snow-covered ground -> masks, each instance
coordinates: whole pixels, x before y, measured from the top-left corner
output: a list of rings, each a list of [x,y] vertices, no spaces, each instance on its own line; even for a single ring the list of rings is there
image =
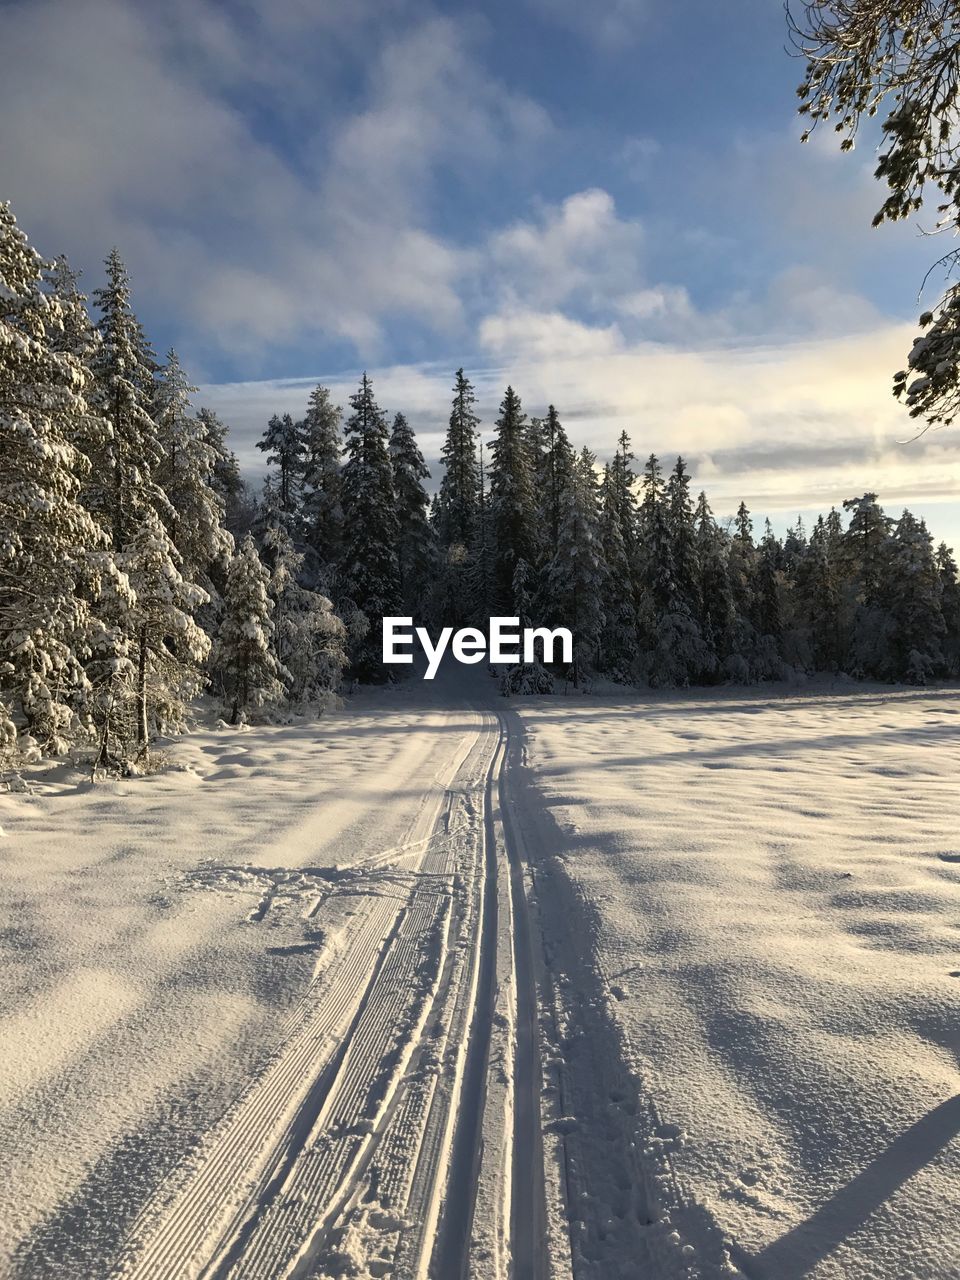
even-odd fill
[[[600,1056],[595,1044],[608,1032],[628,1068],[627,1105],[656,1114],[638,1127],[649,1151],[641,1162],[683,1207],[673,1216],[693,1248],[718,1223],[745,1275],[765,1280],[897,1280],[960,1277],[960,696],[955,692],[760,693],[518,703],[526,762],[518,766],[547,946],[570,1026],[565,1059]],[[600,1090],[577,1100],[591,1111],[583,1141],[586,1248],[598,1260],[590,1276],[647,1274],[627,1264],[618,1271],[618,1247],[632,1236],[617,1218],[631,1174]],[[579,967],[566,920],[577,920],[589,961],[595,957],[599,978]],[[606,1246],[597,1246],[597,1223],[608,1220]],[[627,1177],[603,1169],[622,1160]]]
[[[362,1275],[469,1275],[539,1280],[745,1276],[748,1280],[960,1278],[960,848],[960,694],[836,689],[503,701],[476,670],[361,695],[319,722],[235,730],[206,726],[167,748],[167,767],[149,777],[93,785],[69,765],[28,770],[29,793],[0,793],[0,1274],[17,1280]]]

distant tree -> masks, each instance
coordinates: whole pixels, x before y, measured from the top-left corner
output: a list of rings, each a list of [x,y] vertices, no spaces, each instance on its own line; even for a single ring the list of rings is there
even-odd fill
[[[887,674],[918,684],[925,684],[928,678],[943,673],[944,659],[942,644],[946,630],[942,610],[942,581],[932,546],[932,540],[924,522],[905,509],[893,530],[891,566],[888,588],[893,626],[893,669]]]
[[[338,687],[342,671],[347,664],[345,626],[334,611],[331,600],[321,592],[301,586],[304,553],[297,551],[288,532],[280,524],[269,531],[265,538],[274,566],[267,593],[273,604],[273,631],[272,646],[283,669],[288,701],[295,706],[307,704],[322,705]]]
[[[703,638],[716,662],[721,664],[731,655],[736,618],[736,609],[731,585],[728,540],[714,518],[705,493],[700,492],[694,515],[696,533],[697,565],[699,577],[700,621]]]
[[[639,518],[640,541],[638,573],[640,596],[639,632],[643,675],[652,686],[687,685],[712,669],[713,659],[678,582],[668,503],[659,460],[651,453],[644,470]]]
[[[208,482],[223,505],[225,527],[237,541],[249,531],[251,498],[241,474],[237,457],[227,443],[228,428],[213,410],[201,406],[196,414],[200,429],[201,438],[213,454],[213,463]]]
[[[351,599],[368,619],[370,629],[351,655],[355,670],[362,677],[382,675],[380,632],[380,618],[398,615],[401,603],[397,549],[399,530],[385,416],[374,399],[372,383],[364,372],[358,391],[349,399],[353,410],[345,428],[347,460],[343,469],[341,497],[344,522],[343,552],[340,569],[341,595]]]
[[[271,649],[274,626],[272,619],[273,605],[268,594],[269,572],[261,561],[252,538],[248,534],[229,564],[224,595],[224,617],[213,649],[212,664],[219,676],[230,708],[231,723],[236,724],[248,709],[279,700],[284,692],[282,678],[286,674]]]
[[[203,687],[201,667],[209,652],[210,643],[205,631],[194,621],[194,614],[209,598],[206,592],[181,574],[182,559],[158,514],[148,509],[123,555],[121,564],[127,574],[135,597],[129,612],[129,627],[134,640],[132,659],[137,666],[134,687],[137,751],[145,751],[152,731],[163,732],[182,730],[185,722],[185,703]]]
[[[307,541],[314,550],[321,565],[327,567],[326,574],[339,558],[342,531],[342,511],[340,503],[342,436],[342,409],[333,403],[329,389],[318,385],[310,394],[307,413],[302,424],[303,461],[303,505]]]
[[[547,569],[548,593],[555,622],[570,629],[574,639],[573,684],[578,688],[588,673],[597,670],[605,621],[603,605],[606,567],[604,563],[600,524],[600,505],[594,455],[585,448],[574,463],[565,481],[561,499],[561,511],[557,549]]]
[[[492,448],[493,458],[490,470],[490,505],[495,547],[494,576],[494,596],[496,605],[504,614],[511,615],[517,611],[513,597],[513,579],[518,561],[523,560],[528,568],[533,564],[537,546],[536,507],[533,467],[526,428],[526,419],[519,398],[512,388],[508,387],[500,407],[500,413],[495,425],[495,437]]]
[[[394,419],[389,444],[389,452],[393,475],[394,497],[398,530],[397,553],[400,594],[405,612],[423,617],[423,607],[432,585],[431,575],[435,562],[434,535],[427,516],[429,499],[423,483],[430,475],[412,429],[403,414],[397,413]]]
[[[456,371],[453,403],[446,437],[441,452],[443,470],[438,499],[438,534],[444,548],[453,546],[470,547],[478,506],[477,498],[479,481],[477,451],[479,420],[475,410],[476,397],[472,386],[461,368]]]
[[[960,10],[955,0],[806,0],[787,14],[794,43],[807,62],[804,82],[799,86],[800,112],[812,121],[802,140],[819,124],[830,122],[842,136],[841,150],[851,150],[863,118],[882,115],[883,142],[874,176],[887,186],[888,194],[873,220],[875,225],[908,217],[922,207],[928,185],[936,191],[938,228],[958,230],[960,218]],[[915,342],[906,369],[894,375],[894,394],[904,399],[912,417],[924,417],[928,425],[951,422],[960,407],[960,283],[952,283],[937,305],[919,316],[923,333]],[[958,251],[953,249],[940,261],[947,274],[957,265]]]
[[[189,384],[175,351],[171,350],[164,365],[157,372],[153,409],[162,456],[155,475],[169,502],[167,525],[180,558],[182,574],[209,590],[211,569],[217,562],[224,563],[233,550],[232,540],[225,527],[226,505],[214,481],[218,462],[223,470],[227,458],[209,440],[210,423],[191,414],[190,396],[197,390]]]
[[[946,674],[953,678],[960,674],[960,584],[956,562],[951,551],[942,541],[936,551],[936,565],[940,579],[941,593],[941,611],[944,622],[945,632],[943,644]]]
[[[599,660],[601,669],[617,680],[626,681],[630,678],[637,656],[637,614],[632,583],[632,573],[623,536],[621,503],[609,464],[605,469],[600,488],[600,510],[599,533],[604,565],[602,589],[602,603],[604,626],[601,638]]]
[[[272,416],[262,437],[257,443],[258,448],[266,453],[268,463],[276,468],[276,510],[290,531],[298,525],[303,479],[304,441],[302,424],[295,422],[290,414]]]

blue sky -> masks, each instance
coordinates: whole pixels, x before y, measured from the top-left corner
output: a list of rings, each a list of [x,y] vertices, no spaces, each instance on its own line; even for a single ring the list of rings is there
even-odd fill
[[[646,0],[495,0],[481,5],[397,0],[275,0],[272,4],[179,0],[8,0],[0,5],[6,71],[0,83],[2,193],[43,253],[66,252],[93,289],[107,248],[116,243],[132,271],[137,309],[159,351],[175,344],[203,395],[234,427],[237,452],[255,466],[254,441],[270,411],[301,411],[309,385],[324,380],[345,400],[361,368],[371,369],[382,404],[412,417],[429,458],[437,455],[453,369],[462,363],[476,379],[488,425],[507,379],[534,413],[555,399],[575,439],[608,454],[622,426],[632,433],[637,454],[685,452],[721,514],[742,497],[782,525],[792,509],[810,510],[874,488],[894,513],[906,502],[929,518],[933,531],[959,541],[957,432],[944,431],[904,448],[910,425],[888,391],[913,337],[917,288],[939,247],[910,224],[873,232],[869,221],[882,196],[872,178],[873,138],[842,158],[829,134],[801,148],[793,93],[803,65],[788,55],[780,0],[683,0],[669,7]]]

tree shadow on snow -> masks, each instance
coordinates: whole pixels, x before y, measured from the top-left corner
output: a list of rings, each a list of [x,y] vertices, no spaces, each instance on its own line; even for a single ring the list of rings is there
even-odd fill
[[[756,1254],[748,1255],[737,1249],[733,1251],[738,1263],[749,1276],[774,1277],[778,1280],[800,1280],[858,1229],[896,1190],[934,1158],[960,1131],[960,1093],[931,1110],[901,1134],[863,1170],[806,1220]]]

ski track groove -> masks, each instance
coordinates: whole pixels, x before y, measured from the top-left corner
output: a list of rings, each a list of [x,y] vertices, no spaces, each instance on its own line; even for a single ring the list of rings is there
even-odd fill
[[[507,812],[511,801],[503,777],[511,738],[506,716],[477,708],[477,729],[463,736],[422,801],[405,841],[354,863],[351,878],[311,905],[310,918],[352,896],[363,902],[334,940],[326,962],[284,1024],[279,1046],[265,1069],[212,1130],[187,1167],[170,1178],[137,1219],[114,1275],[127,1280],[305,1280],[346,1272],[356,1258],[370,1265],[366,1274],[409,1280],[462,1280],[471,1264],[472,1227],[482,1160],[484,1186],[510,1236],[501,1253],[516,1280],[546,1280],[543,1154],[540,1126],[541,1072],[537,991],[520,837]],[[512,1058],[498,1118],[484,1116],[495,1013],[505,963],[512,1033],[496,1042]]]

